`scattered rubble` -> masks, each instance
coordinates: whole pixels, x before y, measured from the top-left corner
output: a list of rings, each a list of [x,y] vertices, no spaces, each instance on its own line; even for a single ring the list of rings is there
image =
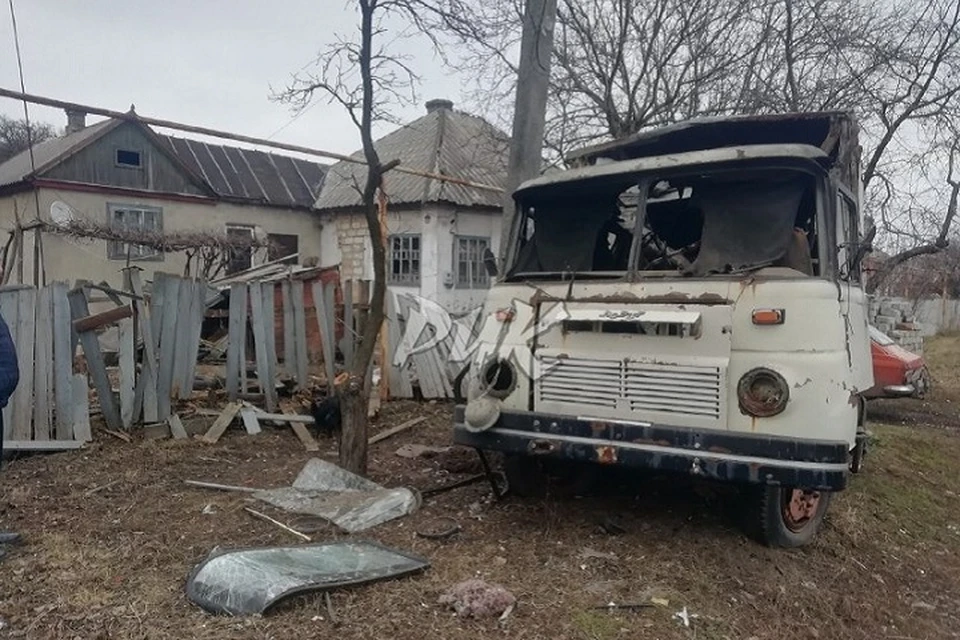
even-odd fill
[[[504,587],[477,579],[470,579],[453,586],[438,598],[438,603],[451,606],[456,612],[458,616],[466,618],[471,617],[477,618],[496,617],[502,616],[516,604],[516,597]]]

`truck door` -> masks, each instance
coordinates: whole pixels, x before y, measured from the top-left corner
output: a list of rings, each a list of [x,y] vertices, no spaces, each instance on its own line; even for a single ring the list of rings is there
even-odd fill
[[[851,382],[859,392],[873,387],[873,374],[867,316],[867,298],[862,285],[861,270],[857,257],[860,238],[859,213],[856,201],[846,189],[840,187],[837,191],[836,224],[837,259],[840,290],[841,312],[844,316],[851,371]]]

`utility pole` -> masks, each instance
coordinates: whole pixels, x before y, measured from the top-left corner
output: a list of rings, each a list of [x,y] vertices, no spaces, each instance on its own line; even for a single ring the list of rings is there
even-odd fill
[[[512,197],[513,191],[524,181],[539,175],[541,169],[546,107],[548,93],[554,31],[557,9],[557,0],[525,0],[522,36],[511,145],[506,186],[504,196],[499,260],[501,272],[512,258],[510,244],[518,221]]]

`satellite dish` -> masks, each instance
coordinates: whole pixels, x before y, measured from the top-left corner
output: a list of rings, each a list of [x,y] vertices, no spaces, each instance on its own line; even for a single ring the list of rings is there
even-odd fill
[[[52,222],[56,224],[65,224],[72,220],[74,217],[73,211],[71,207],[62,201],[55,201],[50,208],[50,217]]]

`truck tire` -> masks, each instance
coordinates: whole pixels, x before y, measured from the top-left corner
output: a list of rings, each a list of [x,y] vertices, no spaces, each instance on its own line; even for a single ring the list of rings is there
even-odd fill
[[[820,528],[832,495],[830,491],[819,491],[773,485],[767,485],[758,488],[759,533],[761,542],[771,547],[792,548],[804,546],[812,540]]]

